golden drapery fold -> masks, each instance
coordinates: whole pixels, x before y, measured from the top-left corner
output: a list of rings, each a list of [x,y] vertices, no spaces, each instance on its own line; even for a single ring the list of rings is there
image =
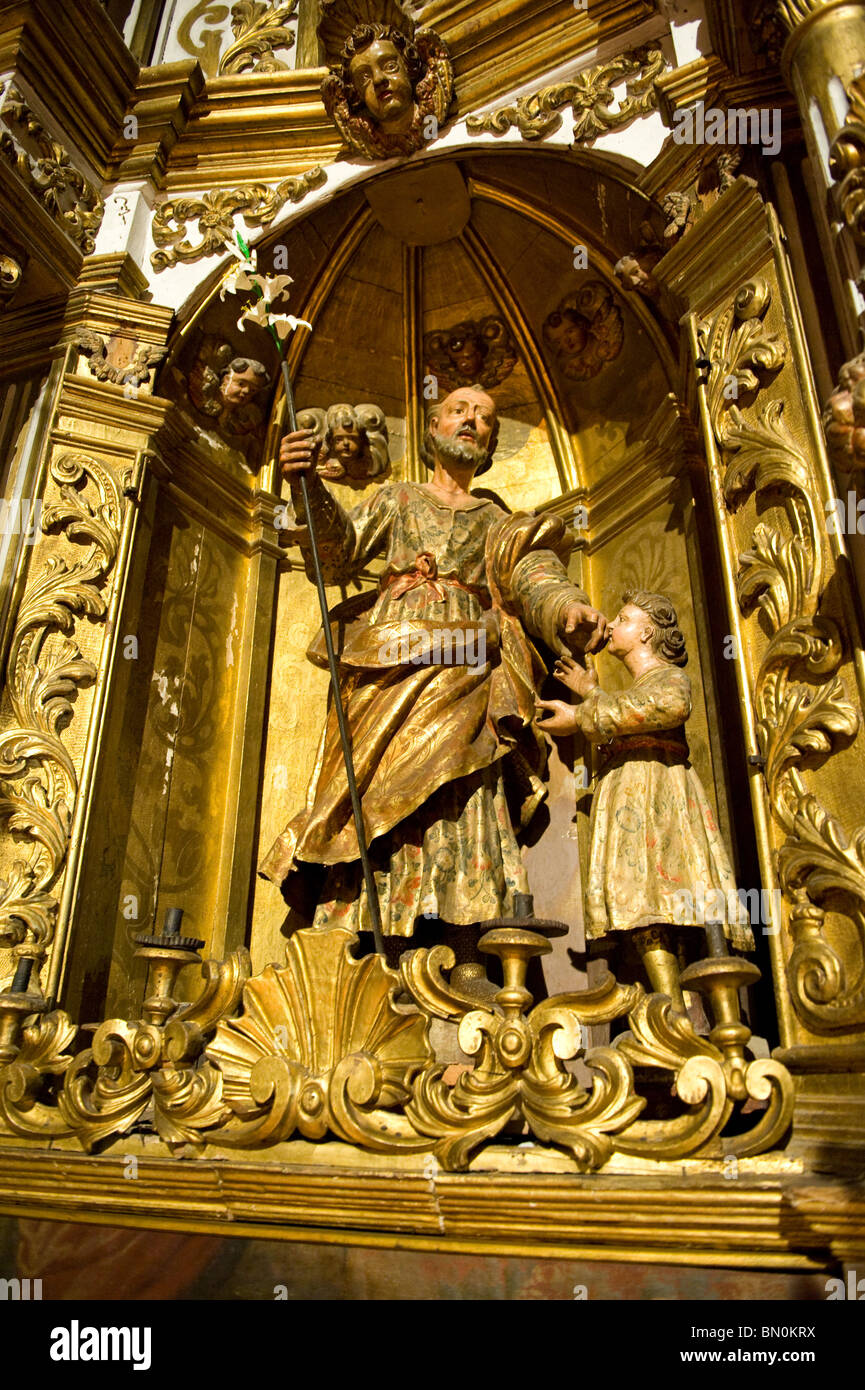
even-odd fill
[[[414,483],[387,485],[350,514],[344,513],[329,494],[317,515],[331,580],[348,578],[375,553],[387,555],[381,591],[373,606],[343,630],[340,683],[386,935],[411,935],[416,913],[427,912],[455,922],[481,921],[510,911],[513,892],[528,889],[513,831],[526,825],[545,794],[546,745],[534,723],[536,686],[545,669],[528,633],[563,651],[558,620],[567,603],[588,601],[568,580],[564,566],[572,541],[560,518],[509,515],[493,502],[479,498],[476,506],[454,510]],[[305,864],[322,865],[329,871],[315,917],[316,925],[366,925],[357,839],[335,713],[331,702],[305,809],[291,820],[262,863],[261,873],[281,885],[288,902],[296,901],[293,880]],[[440,638],[457,633],[483,633],[489,641],[466,643],[461,662]],[[416,659],[424,651],[440,653],[437,660]]]

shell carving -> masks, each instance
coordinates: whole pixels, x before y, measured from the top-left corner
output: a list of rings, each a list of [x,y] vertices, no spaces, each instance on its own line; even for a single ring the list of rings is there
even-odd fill
[[[313,1140],[329,1132],[356,1143],[360,1131],[379,1148],[406,1147],[406,1139],[415,1138],[399,1118],[385,1110],[408,1100],[410,1078],[432,1061],[427,1020],[413,1007],[401,1011],[392,1000],[400,978],[375,955],[356,960],[349,952],[357,937],[345,929],[320,930],[297,930],[286,947],[286,967],[269,966],[244,987],[242,1017],[221,1023],[206,1054],[223,1074],[223,1098],[241,1124],[220,1134],[220,1142],[271,1143],[286,1139],[296,1130]]]

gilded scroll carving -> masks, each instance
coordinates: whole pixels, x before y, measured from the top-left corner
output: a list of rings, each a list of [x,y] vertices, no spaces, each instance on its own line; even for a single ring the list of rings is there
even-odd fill
[[[284,70],[288,65],[276,57],[276,51],[289,49],[294,44],[294,36],[288,25],[289,20],[296,19],[298,0],[289,0],[285,3],[266,3],[262,0],[240,0],[232,6],[231,21],[234,41],[222,55],[218,67],[219,76],[246,72],[267,73]]]
[[[0,734],[0,817],[32,846],[28,855],[14,861],[9,877],[0,886],[0,941],[17,947],[29,932],[25,955],[42,960],[52,939],[57,900],[52,890],[65,858],[79,779],[74,762],[61,733],[74,714],[72,696],[96,676],[94,665],[83,657],[74,639],[76,615],[105,618],[104,582],[113,567],[120,537],[126,472],[117,477],[94,458],[69,451],[54,458],[50,471],[61,499],[42,508],[43,531],[58,529],[68,540],[89,543],[82,558],[71,562],[54,553],[32,580],[22,602],[11,641],[6,676],[10,724]],[[92,502],[85,493],[91,484],[97,494]]]
[[[19,253],[16,258],[4,252],[0,257],[0,310],[6,309],[20,288],[22,284],[26,259]]]
[[[852,1027],[865,1021],[865,939],[862,910],[865,900],[865,829],[858,827],[851,837],[806,784],[804,760],[813,755],[831,756],[840,739],[853,737],[859,726],[858,714],[847,698],[838,671],[843,655],[843,640],[835,623],[818,612],[827,570],[821,507],[805,453],[784,423],[782,399],[743,409],[730,401],[725,383],[735,379],[738,395],[762,390],[761,374],[778,370],[785,362],[786,346],[763,324],[771,292],[762,278],[742,286],[734,301],[698,331],[701,354],[711,365],[707,398],[712,427],[725,464],[722,493],[731,512],[750,493],[784,506],[785,526],[762,520],[754,528],[750,548],[740,555],[737,594],[743,613],[759,607],[770,636],[753,685],[756,730],[772,816],[786,838],[778,850],[779,879],[789,906],[793,947],[788,972],[794,1006],[805,1024],[818,1031]],[[822,934],[824,906],[841,898],[856,925],[861,965],[852,981],[847,966]]]
[[[0,1067],[0,1131],[35,1140],[73,1133],[87,1149],[146,1120],[152,1106],[153,1127],[166,1145],[200,1153],[206,1144],[256,1150],[298,1136],[317,1142],[330,1136],[378,1153],[431,1153],[446,1169],[467,1169],[475,1152],[516,1119],[539,1141],[568,1151],[582,1171],[600,1169],[616,1151],[659,1158],[763,1152],[782,1138],[791,1121],[792,1080],[779,1062],[745,1058],[749,1029],[729,1024],[731,1000],[740,984],[760,974],[754,966],[727,956],[700,961],[690,985],[708,994],[716,1025],[705,1039],[660,995],[646,996],[640,985],[621,987],[609,973],[592,989],[553,997],[535,1005],[524,981],[529,959],[550,950],[545,935],[564,931],[564,924],[502,918],[482,937],[482,949],[501,958],[505,985],[484,1003],[455,977],[453,952],[444,946],[404,953],[399,974],[378,956],[354,957],[358,937],[344,928],[297,930],[287,945],[285,967],[270,966],[250,981],[247,953],[204,963],[205,987],[198,1001],[178,1006],[171,995],[181,966],[198,962],[200,943],[172,932],[170,912],[161,936],[138,936],[139,955],[152,962],[152,990],[137,1023],[109,1019],[96,1029],[91,1045],[73,1057],[66,1050],[76,1031],[57,1010],[18,1035],[15,1022],[26,1011],[23,996],[0,995],[0,1028],[7,1065]],[[672,1119],[641,1119],[647,1102],[635,1083],[633,1065],[656,1070],[685,1108]],[[455,1078],[435,1056],[429,1037],[432,1018],[457,1025],[460,1046],[475,1062]],[[768,1104],[755,1125],[729,1139],[721,1134],[737,1103],[750,1097]],[[585,1027],[627,1016],[629,1028],[612,1046],[587,1050]],[[592,1074],[591,1090],[584,1088],[565,1063],[582,1057]]]
[[[96,188],[75,168],[66,149],[46,131],[26,102],[19,89],[10,83],[0,93],[0,120],[7,130],[0,135],[0,155],[16,172],[23,184],[65,232],[75,240],[87,256],[95,250],[95,237],[102,222],[104,203]]]
[[[654,86],[655,79],[665,70],[666,62],[660,50],[642,46],[623,56],[587,69],[570,82],[557,85],[518,99],[516,103],[491,113],[469,116],[466,123],[469,134],[477,135],[487,133],[500,135],[515,127],[524,140],[542,140],[562,125],[561,109],[570,105],[574,119],[573,144],[577,146],[590,143],[606,132],[624,127],[657,107],[657,96]],[[624,81],[625,92],[616,106],[615,87]]]
[[[319,165],[301,175],[285,179],[274,188],[264,184],[254,184],[244,188],[219,190],[202,196],[172,199],[161,204],[155,209],[152,227],[153,240],[160,249],[152,253],[151,262],[157,273],[180,262],[190,263],[212,255],[224,255],[226,242],[234,237],[234,218],[241,214],[249,227],[270,226],[286,202],[298,203],[312,190],[325,182],[326,174]],[[187,222],[196,221],[200,240],[194,243],[187,235]]]
[[[220,1025],[207,1054],[222,1074],[224,1098],[237,1119],[220,1133],[220,1143],[256,1147],[299,1133],[309,1139],[321,1139],[329,1130],[339,1137],[383,1152],[431,1147],[393,1108],[409,1099],[412,1076],[432,1060],[427,1021],[415,1010],[398,1009],[393,1000],[399,977],[376,956],[355,960],[348,949],[357,938],[343,928],[325,932],[306,930],[295,933],[287,947],[285,968],[269,966],[245,988],[243,1017]]]
[[[865,246],[865,83],[860,76],[848,85],[847,96],[851,105],[844,125],[833,140],[829,154],[829,170],[836,184],[834,195],[841,217],[858,245]]]

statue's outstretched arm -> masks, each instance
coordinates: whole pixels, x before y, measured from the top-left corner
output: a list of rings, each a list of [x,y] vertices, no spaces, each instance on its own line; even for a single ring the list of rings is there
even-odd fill
[[[355,576],[371,558],[385,547],[395,507],[389,486],[378,487],[371,497],[348,512],[342,507],[316,473],[312,472],[306,476],[323,575],[326,585],[343,584]],[[301,547],[308,576],[313,579],[309,535],[299,485],[292,483],[292,495],[298,527],[297,540]]]
[[[538,517],[528,514],[513,514],[493,528],[488,541],[487,570],[494,596],[504,609],[519,617],[528,630],[555,651],[567,651],[562,639],[562,617],[565,609],[572,603],[589,604],[588,596],[569,579],[565,565],[573,545],[573,537],[560,518],[551,515]]]
[[[691,691],[688,675],[672,665],[662,681],[653,680],[648,686],[638,683],[621,692],[605,692],[598,686],[573,711],[578,727],[593,743],[603,742],[618,735],[656,732],[677,728],[687,720],[691,711]]]

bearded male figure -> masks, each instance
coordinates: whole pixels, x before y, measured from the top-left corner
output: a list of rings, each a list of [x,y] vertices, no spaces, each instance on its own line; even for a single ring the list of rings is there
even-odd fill
[[[431,413],[423,454],[433,476],[427,484],[387,483],[350,513],[343,511],[315,473],[311,431],[298,431],[284,438],[279,458],[301,520],[300,473],[306,473],[326,583],[346,583],[377,554],[386,560],[371,606],[345,633],[340,656],[340,680],[385,937],[411,938],[419,916],[451,925],[439,932],[467,963],[477,933],[464,930],[513,912],[513,894],[529,890],[516,838],[544,797],[545,744],[534,724],[536,687],[545,670],[529,636],[539,637],[557,652],[598,648],[606,637],[606,622],[565,574],[572,538],[559,518],[507,513],[499,504],[469,492],[474,474],[490,465],[498,434],[495,403],[479,386],[451,392]],[[260,869],[293,901],[305,864],[324,867],[313,925],[368,930],[371,926],[335,713],[331,704],[306,805],[278,838]]]

